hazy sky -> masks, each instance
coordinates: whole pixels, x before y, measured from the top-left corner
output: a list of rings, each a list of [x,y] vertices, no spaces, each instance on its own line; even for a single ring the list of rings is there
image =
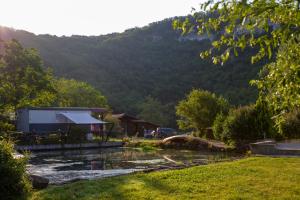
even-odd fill
[[[74,34],[81,35],[97,35],[115,32],[121,32],[125,30],[136,26],[140,27],[156,21],[175,16],[185,15],[190,13],[192,7],[198,8],[199,3],[203,0],[0,0],[0,25],[26,30],[38,34],[45,34],[45,33],[57,35],[70,35]]]

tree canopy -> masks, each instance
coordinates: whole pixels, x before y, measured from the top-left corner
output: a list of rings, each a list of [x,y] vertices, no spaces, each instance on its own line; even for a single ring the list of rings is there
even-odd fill
[[[1,56],[0,73],[0,107],[5,110],[10,110],[14,111],[20,107],[29,106],[48,106],[52,104],[55,99],[55,90],[53,84],[53,78],[50,72],[44,70],[42,61],[38,54],[36,50],[23,48],[18,41],[13,40],[6,43],[4,48],[4,52]]]
[[[218,63],[227,61],[231,54],[238,55],[238,50],[244,50],[247,46],[252,47],[258,47],[258,52],[252,58],[253,63],[266,56],[271,58],[274,51],[278,51],[276,49],[289,41],[299,42],[300,24],[299,0],[217,0],[215,1],[208,1],[200,5],[203,12],[195,12],[191,20],[190,16],[183,21],[177,20],[173,23],[174,27],[181,30],[185,33],[196,30],[198,34],[204,34],[219,33],[212,43],[212,48],[202,52],[200,57],[206,57],[212,55],[213,63]],[[215,50],[222,52],[218,55]]]
[[[47,106],[76,107],[82,106],[91,107],[109,107],[106,99],[100,92],[90,85],[84,82],[77,81],[73,79],[56,79],[49,70],[46,70],[40,57],[35,49],[31,49],[23,48],[19,42],[14,40],[5,43],[0,61],[0,132],[6,132],[14,130],[14,127],[11,121],[13,114],[18,108],[30,106]]]
[[[229,105],[227,101],[223,97],[219,97],[209,91],[199,90],[193,89],[187,96],[184,100],[180,101],[176,108],[176,113],[180,118],[178,121],[179,128],[184,130],[193,129],[200,132],[202,134],[204,134],[204,130],[209,127],[211,127],[218,113],[227,113],[229,109]]]
[[[300,105],[300,53],[299,44],[290,41],[280,47],[277,54],[276,61],[266,65],[260,74],[262,78],[256,81],[252,81],[259,89],[262,97],[264,98],[275,114],[286,112],[291,112],[296,109],[299,109]]]
[[[100,91],[97,90],[93,87],[85,82],[77,81],[73,79],[66,79],[62,78],[55,81],[55,86],[57,93],[57,105],[61,107],[108,107],[107,98],[102,95]]]
[[[201,5],[202,12],[196,12],[191,16],[182,21],[176,20],[173,24],[175,28],[179,29],[184,33],[196,31],[199,34],[203,34],[220,33],[212,38],[212,47],[201,52],[201,57],[204,58],[211,56],[214,63],[224,63],[230,59],[233,55],[237,56],[248,47],[257,50],[252,57],[252,63],[256,62],[264,58],[273,59],[264,68],[260,74],[259,80],[250,82],[257,86],[260,92],[260,98],[264,100],[271,108],[273,114],[277,117],[286,112],[289,112],[300,107],[300,65],[299,61],[300,21],[300,11],[299,0],[218,0],[216,1],[208,1]]]
[[[165,126],[170,123],[167,121],[171,118],[167,115],[169,114],[167,106],[162,105],[162,103],[150,96],[148,96],[147,98],[146,96],[145,102],[141,103],[140,106],[140,112],[138,116],[139,117],[145,120],[161,126]]]

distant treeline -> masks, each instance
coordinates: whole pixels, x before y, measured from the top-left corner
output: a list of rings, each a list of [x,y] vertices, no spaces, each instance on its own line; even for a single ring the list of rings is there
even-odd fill
[[[16,31],[1,27],[0,37],[5,40],[13,38],[17,39],[26,47],[32,47],[38,49],[46,65],[52,67],[56,76],[86,81],[102,92],[106,96],[111,107],[116,112],[125,112],[145,118],[156,119],[150,111],[155,109],[163,126],[176,126],[175,115],[175,105],[190,91],[194,88],[199,88],[211,91],[223,95],[232,105],[244,105],[255,101],[257,96],[256,89],[248,84],[250,80],[256,77],[262,64],[251,65],[249,57],[252,52],[248,51],[244,52],[242,56],[232,59],[223,66],[219,65],[213,65],[210,61],[199,58],[199,51],[209,48],[210,40],[195,40],[201,38],[195,37],[182,38],[180,34],[172,29],[172,20],[168,19],[163,21],[151,24],[145,27],[130,29],[122,33],[116,33],[107,35],[86,37],[86,36],[59,37],[47,35],[37,35],[24,31]]]

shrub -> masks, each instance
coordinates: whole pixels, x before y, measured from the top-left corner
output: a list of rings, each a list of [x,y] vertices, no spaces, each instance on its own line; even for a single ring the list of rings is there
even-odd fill
[[[293,138],[300,138],[300,109],[298,109],[284,115],[283,118],[282,122],[280,124],[280,131],[283,137],[286,138],[292,139]]]
[[[0,114],[0,136],[7,136],[7,133],[13,130],[14,130],[14,128],[13,123],[12,125],[8,117]]]
[[[226,116],[222,113],[221,113],[217,115],[212,127],[214,138],[218,140],[222,140],[222,141],[224,140],[223,135],[223,126],[225,119],[226,121]]]
[[[271,126],[270,121],[271,121],[268,117],[268,115],[262,115],[260,107],[253,105],[241,107],[231,111],[228,116],[224,121],[222,128],[222,133],[221,138],[227,143],[235,145],[241,145],[253,141],[267,137],[271,136],[272,134],[270,127]]]
[[[78,143],[82,143],[86,142],[86,133],[89,133],[90,131],[90,127],[85,125],[80,125],[78,126],[73,126],[71,127],[68,135],[66,136],[65,141],[61,141],[63,142],[71,144],[73,143],[78,144]]]
[[[26,168],[27,158],[23,158],[15,159],[12,154],[13,152],[13,145],[11,142],[4,140],[0,140],[0,173],[1,171],[0,180],[0,193],[2,198],[9,199],[28,199],[31,189],[31,185],[28,179],[26,172]]]

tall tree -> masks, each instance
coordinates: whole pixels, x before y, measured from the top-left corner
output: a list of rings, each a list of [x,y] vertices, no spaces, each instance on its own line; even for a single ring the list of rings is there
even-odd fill
[[[145,120],[156,124],[161,126],[165,126],[168,125],[170,118],[168,115],[168,109],[166,105],[165,107],[162,103],[150,96],[148,96],[143,103],[140,104],[140,108],[141,110],[137,117],[139,117]]]
[[[36,50],[23,48],[18,41],[13,40],[6,43],[4,47],[4,52],[1,56],[0,73],[0,105],[3,110],[7,110],[14,111],[19,108],[25,106],[48,106],[52,104],[55,99],[55,91],[52,82],[52,76],[50,72],[44,70],[42,61],[38,54]]]
[[[258,81],[252,81],[252,83],[257,85],[260,90],[260,99],[264,99],[271,107],[276,116],[300,107],[300,80],[299,46],[300,38],[300,0],[218,0],[216,1],[208,1],[200,6],[203,12],[195,12],[192,17],[187,18],[183,21],[178,20],[174,21],[174,27],[181,30],[185,33],[196,30],[200,34],[214,35],[211,49],[201,52],[200,57],[205,58],[211,56],[214,63],[224,63],[233,55],[238,56],[241,51],[248,47],[254,48],[258,50],[256,54],[251,58],[252,62],[256,62],[266,57],[270,59],[275,57],[275,61],[265,66]]]
[[[227,101],[222,97],[218,97],[214,94],[208,91],[193,89],[184,100],[180,101],[176,108],[176,113],[180,118],[178,121],[179,128],[184,130],[193,129],[197,131],[203,135],[205,129],[212,126],[214,120],[219,113],[227,113],[229,109],[229,105]]]
[[[63,107],[108,107],[107,99],[97,90],[93,87],[87,83],[79,81],[77,81],[73,79],[66,79],[62,78],[55,81],[55,85],[57,92],[57,105]]]

